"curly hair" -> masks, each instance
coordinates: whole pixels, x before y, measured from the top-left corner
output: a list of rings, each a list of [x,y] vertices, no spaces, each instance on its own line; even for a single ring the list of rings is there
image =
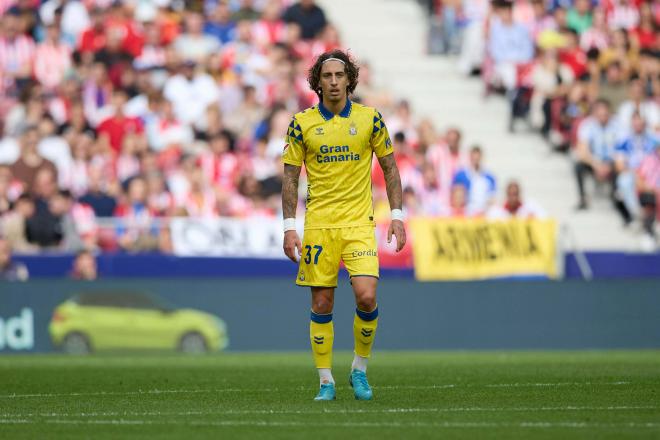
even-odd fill
[[[316,93],[320,100],[322,100],[322,92],[320,86],[320,78],[323,62],[330,58],[336,58],[342,60],[344,63],[345,68],[344,69],[348,79],[347,93],[352,95],[358,83],[359,68],[355,62],[354,62],[348,54],[340,50],[332,50],[334,51],[324,53],[319,56],[314,64],[310,69],[308,73],[308,82],[311,89]]]

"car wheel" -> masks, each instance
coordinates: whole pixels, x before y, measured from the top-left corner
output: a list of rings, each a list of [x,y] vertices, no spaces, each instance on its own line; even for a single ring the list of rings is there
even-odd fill
[[[196,332],[191,332],[183,335],[180,341],[179,346],[179,350],[184,353],[196,354],[199,353],[206,353],[208,349],[206,341],[204,337],[200,334]]]
[[[80,355],[89,354],[91,351],[91,345],[88,338],[84,334],[75,332],[77,333],[71,333],[66,335],[62,343],[62,349],[65,353],[72,354]]]

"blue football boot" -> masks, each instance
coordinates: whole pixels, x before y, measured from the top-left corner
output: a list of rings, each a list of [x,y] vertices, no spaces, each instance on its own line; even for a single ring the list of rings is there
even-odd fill
[[[368,383],[366,373],[360,370],[354,369],[351,373],[349,377],[349,382],[354,391],[354,395],[356,400],[371,400],[373,396],[372,390]]]
[[[336,396],[336,392],[334,383],[325,383],[320,386],[319,394],[313,399],[316,401],[328,401],[335,400]]]

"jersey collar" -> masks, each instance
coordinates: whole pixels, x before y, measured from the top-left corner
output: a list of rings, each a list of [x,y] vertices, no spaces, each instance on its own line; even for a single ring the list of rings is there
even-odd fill
[[[327,121],[331,119],[335,116],[332,112],[325,107],[322,102],[319,102],[318,108],[320,113],[323,118]],[[347,118],[350,116],[352,108],[352,103],[350,99],[347,99],[346,105],[338,115],[343,118]]]

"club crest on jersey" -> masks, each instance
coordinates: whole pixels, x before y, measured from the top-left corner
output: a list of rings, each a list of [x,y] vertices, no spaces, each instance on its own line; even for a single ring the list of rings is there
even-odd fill
[[[355,124],[355,123],[352,122],[349,128],[349,133],[352,137],[353,136],[357,135],[357,128]]]
[[[324,131],[323,127],[317,127],[315,133],[317,135],[324,135]]]

